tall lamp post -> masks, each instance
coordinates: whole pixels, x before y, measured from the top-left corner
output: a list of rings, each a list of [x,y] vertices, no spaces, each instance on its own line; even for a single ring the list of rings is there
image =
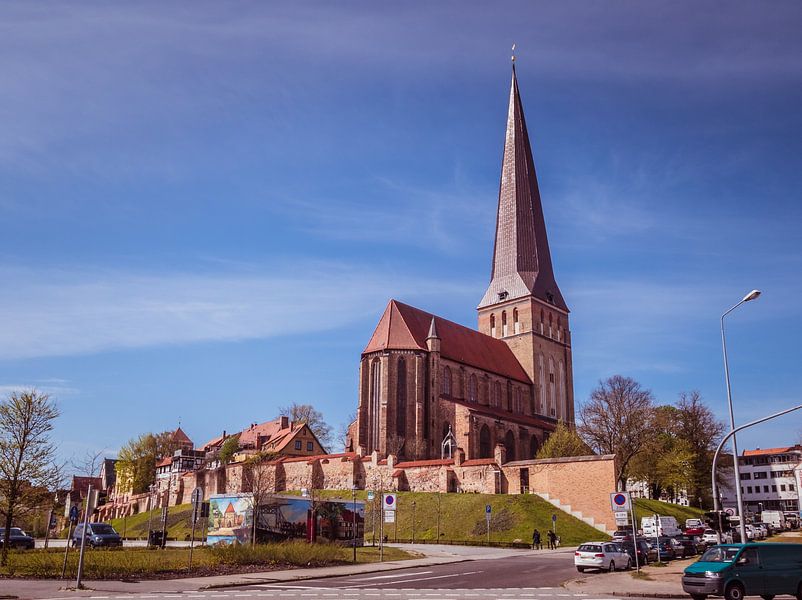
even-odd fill
[[[736,438],[734,434],[735,426],[729,370],[726,342],[724,322],[725,317],[743,304],[756,299],[761,295],[761,291],[757,290],[751,290],[742,300],[722,314],[720,322],[726,385],[731,428],[734,461],[735,483],[737,503],[737,511],[740,518],[740,537],[742,544],[747,542],[745,526],[745,516],[743,508],[743,501],[741,487],[741,482],[739,469],[738,452]]]

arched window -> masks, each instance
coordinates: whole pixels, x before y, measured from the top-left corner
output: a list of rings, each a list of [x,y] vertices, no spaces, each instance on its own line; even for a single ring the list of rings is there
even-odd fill
[[[407,400],[407,377],[406,362],[403,356],[398,359],[396,406],[397,407],[396,424],[396,431],[399,436],[406,436]]]
[[[441,446],[441,458],[453,458],[454,453],[456,450],[456,441],[449,422],[445,421],[442,428],[443,436]]]
[[[491,313],[490,318],[490,335],[493,337],[497,336],[496,335],[496,330],[495,315]]]
[[[567,409],[566,393],[565,370],[563,361],[561,360],[558,365],[558,390],[559,412],[561,418],[565,417]]]
[[[513,411],[517,413],[521,413],[521,396],[519,387],[513,387]]]
[[[478,392],[477,393],[478,386],[477,379],[475,374],[471,374],[469,379],[468,394],[468,400],[471,402],[477,402],[477,398]]]
[[[479,439],[479,458],[491,458],[492,454],[491,435],[490,430],[487,425],[483,425],[480,430]]]
[[[540,331],[539,331],[541,335],[544,334],[544,313],[543,309],[541,309],[540,314]]]
[[[513,315],[514,333],[516,334],[520,333],[520,327],[519,316],[517,308],[516,307],[513,311]]]
[[[452,376],[451,369],[447,366],[445,366],[443,372],[442,390],[442,394],[446,396],[452,396]]]
[[[558,316],[557,323],[557,331],[556,333],[558,342],[559,341],[561,341],[562,337],[562,325],[561,318],[562,317]]]
[[[380,411],[381,393],[381,361],[377,358],[371,362],[371,381],[370,404],[369,408],[371,431],[370,439],[371,443],[371,450],[379,448]]]
[[[492,399],[491,403],[493,407],[499,407],[501,402],[502,390],[500,382],[496,381],[493,385],[493,390]]]
[[[546,414],[546,386],[545,373],[544,358],[541,353],[538,358],[538,369],[539,391],[539,410],[542,414]]]
[[[549,357],[549,372],[548,395],[548,400],[549,410],[548,415],[552,417],[556,417],[556,409],[555,370],[555,366],[553,358]]]
[[[502,311],[502,337],[506,337],[508,335],[507,320],[507,316],[506,311]]]
[[[515,438],[513,433],[510,429],[506,434],[504,439],[504,443],[506,451],[506,461],[512,461],[516,460],[515,453]]]
[[[550,312],[549,314],[548,323],[548,335],[549,337],[553,337],[553,316]]]
[[[539,449],[539,442],[536,436],[533,434],[530,439],[530,458],[535,458]]]

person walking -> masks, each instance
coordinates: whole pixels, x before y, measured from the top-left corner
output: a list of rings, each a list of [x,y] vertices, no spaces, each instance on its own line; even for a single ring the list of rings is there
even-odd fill
[[[548,548],[551,549],[556,549],[556,535],[553,530],[549,530],[547,535],[548,539]]]
[[[537,549],[538,550],[542,549],[541,535],[538,529],[534,529],[532,539],[532,548],[533,550]]]

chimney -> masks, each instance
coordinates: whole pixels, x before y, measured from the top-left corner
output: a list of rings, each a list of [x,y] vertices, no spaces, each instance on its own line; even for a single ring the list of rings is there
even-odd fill
[[[281,416],[280,419],[280,427],[281,429],[285,429],[289,427],[289,421],[287,416]]]

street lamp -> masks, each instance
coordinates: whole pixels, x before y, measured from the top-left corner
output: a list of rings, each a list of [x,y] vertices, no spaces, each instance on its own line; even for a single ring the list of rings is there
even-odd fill
[[[721,317],[720,321],[726,385],[731,429],[734,434],[735,426],[730,379],[725,335],[724,320],[725,317],[743,304],[756,299],[761,295],[761,291],[755,289],[750,292],[739,302],[724,313]],[[740,528],[741,542],[746,543],[745,517],[743,507],[743,500],[742,496],[737,444],[735,435],[732,435],[732,440],[734,460],[735,483],[737,503],[737,511],[740,518]]]

